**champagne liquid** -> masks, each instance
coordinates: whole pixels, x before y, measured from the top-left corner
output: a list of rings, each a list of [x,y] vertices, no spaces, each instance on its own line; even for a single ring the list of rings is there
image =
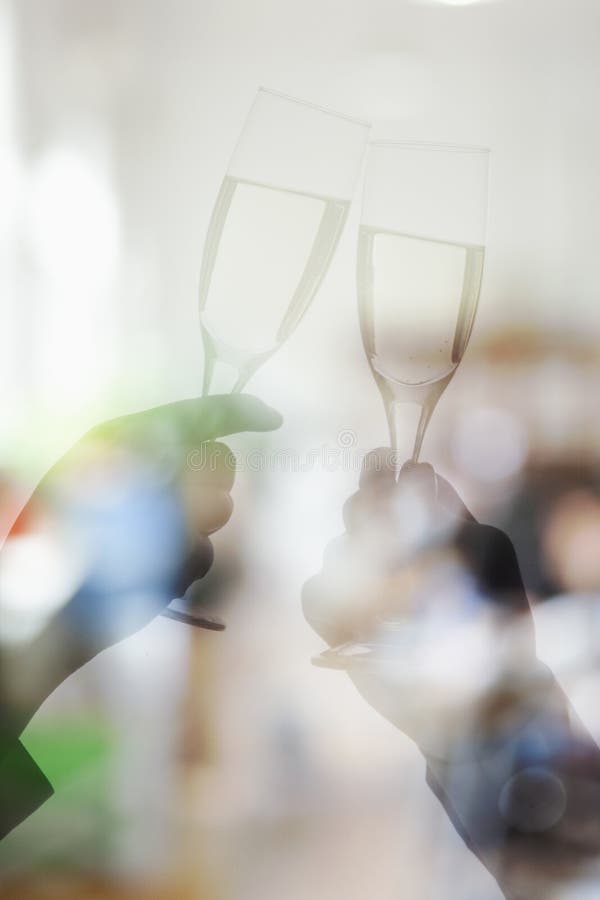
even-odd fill
[[[465,351],[472,329],[479,297],[485,252],[483,246],[463,245],[363,227],[359,231],[357,280],[361,331],[366,354],[384,401],[394,444],[398,448],[397,403],[412,403],[421,408],[412,459],[417,459],[427,424],[437,401],[450,381]]]
[[[239,371],[241,384],[292,333],[306,311],[328,267],[342,231],[349,206],[348,202],[255,183],[227,176],[223,182],[213,212],[205,245],[200,278],[200,319],[207,360],[205,382],[207,391],[215,359],[226,362]]]

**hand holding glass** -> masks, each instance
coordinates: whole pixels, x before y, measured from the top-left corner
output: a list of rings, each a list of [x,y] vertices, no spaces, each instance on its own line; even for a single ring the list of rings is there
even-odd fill
[[[200,278],[200,322],[205,354],[204,361],[203,394],[208,394],[216,377],[229,374],[226,390],[241,391],[251,376],[291,335],[308,308],[328,268],[341,235],[356,184],[369,133],[368,124],[262,88],[258,92],[236,146],[214,206],[204,246]],[[196,617],[178,608],[178,602],[166,614],[170,617],[208,627],[220,627],[218,620]]]

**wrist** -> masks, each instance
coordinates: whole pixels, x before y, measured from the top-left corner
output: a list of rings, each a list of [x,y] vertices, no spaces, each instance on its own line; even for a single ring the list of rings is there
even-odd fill
[[[504,673],[494,681],[469,709],[465,709],[461,716],[457,716],[448,735],[436,735],[434,740],[429,740],[426,734],[419,742],[419,747],[428,763],[444,766],[484,761],[513,748],[521,739],[530,733],[535,722],[552,721],[555,727],[568,728],[568,719],[564,697],[551,672],[541,661],[534,659],[530,665]]]

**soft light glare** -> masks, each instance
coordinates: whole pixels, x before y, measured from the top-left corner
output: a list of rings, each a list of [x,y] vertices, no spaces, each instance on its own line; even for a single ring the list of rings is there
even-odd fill
[[[46,271],[60,282],[95,283],[114,271],[119,243],[117,210],[110,184],[99,169],[73,147],[57,146],[43,155],[33,171],[30,213],[31,234],[38,259]]]
[[[120,242],[118,208],[108,169],[96,152],[85,152],[74,143],[56,143],[43,153],[31,171],[30,182],[28,232],[34,257],[40,269],[40,290],[39,313],[35,325],[41,338],[38,350],[37,366],[40,374],[40,392],[54,408],[58,397],[63,408],[78,409],[96,395],[110,379],[114,360],[116,317],[107,313],[114,303],[113,282],[117,268]]]
[[[33,638],[43,627],[53,613],[59,609],[74,592],[81,579],[82,571],[82,561],[72,547],[67,548],[58,536],[47,532],[38,532],[8,539],[2,549],[2,567],[0,571],[0,637],[6,641],[19,641]]]
[[[452,439],[452,452],[455,462],[461,470],[484,482],[494,482],[509,478],[517,474],[524,465],[528,450],[528,440],[526,430],[513,414],[507,410],[488,407],[475,409],[467,411],[458,419]]]

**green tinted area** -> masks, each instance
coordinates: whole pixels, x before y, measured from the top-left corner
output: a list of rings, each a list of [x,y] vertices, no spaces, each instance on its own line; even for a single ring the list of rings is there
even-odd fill
[[[56,790],[65,782],[77,777],[86,769],[104,767],[108,760],[115,740],[104,722],[89,718],[84,719],[78,718],[51,722],[32,723],[21,738],[22,743]]]
[[[18,778],[12,799],[16,811],[22,808],[27,818],[0,843],[0,871],[13,877],[53,871],[69,872],[95,870],[112,858],[114,846],[119,837],[118,813],[115,808],[114,777],[115,754],[118,749],[118,732],[100,715],[96,716],[71,714],[31,723],[22,736],[21,743],[34,762],[30,765],[26,757],[17,756],[15,765]],[[50,782],[55,792],[48,797],[43,775]]]

